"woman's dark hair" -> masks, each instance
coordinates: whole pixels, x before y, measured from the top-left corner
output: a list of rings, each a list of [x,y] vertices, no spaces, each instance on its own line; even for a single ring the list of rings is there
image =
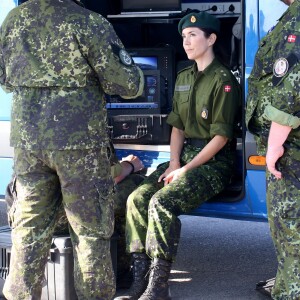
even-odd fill
[[[215,56],[226,66],[229,67],[228,56],[221,46],[220,47],[220,43],[219,39],[217,38],[215,43],[213,46]],[[218,37],[219,33],[218,33],[211,29],[207,28],[200,29],[204,32],[204,34],[205,38],[209,38],[209,37],[213,32]]]
[[[201,32],[202,30],[204,32],[204,36],[207,38],[213,33],[215,33],[217,37],[218,35],[218,33],[211,29],[207,28],[201,28]]]

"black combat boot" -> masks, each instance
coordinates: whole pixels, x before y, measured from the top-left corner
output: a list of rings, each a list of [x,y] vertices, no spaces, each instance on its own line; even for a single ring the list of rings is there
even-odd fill
[[[113,299],[115,300],[138,300],[139,298],[147,288],[148,280],[148,276],[150,265],[151,260],[150,259],[145,253],[133,253],[132,258],[133,256],[133,264],[132,268],[133,274],[133,282],[131,288],[127,291],[125,296],[120,296]]]
[[[155,258],[152,262],[150,269],[150,273],[149,282],[146,290],[143,294],[138,300],[171,300],[168,282],[169,277],[171,268],[171,262],[159,258]]]

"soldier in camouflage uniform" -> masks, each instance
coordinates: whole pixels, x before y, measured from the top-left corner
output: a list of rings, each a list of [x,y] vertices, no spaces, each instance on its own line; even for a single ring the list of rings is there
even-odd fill
[[[13,242],[10,272],[4,287],[4,296],[10,300],[27,299],[40,299],[42,282],[59,204],[56,196],[61,189],[63,205],[70,225],[70,233],[74,249],[74,272],[76,293],[79,299],[111,299],[116,291],[110,255],[110,238],[114,228],[113,207],[113,181],[110,172],[106,115],[104,99],[104,92],[129,97],[139,96],[143,90],[143,76],[141,70],[135,66],[109,22],[99,15],[83,8],[71,0],[30,0],[11,11],[4,21],[0,30],[0,84],[7,90],[13,92],[11,131],[11,144],[14,148],[14,171],[17,177],[16,186],[19,201],[14,214],[12,237]]]
[[[170,161],[159,166],[129,197],[127,203],[126,228],[126,236],[128,243],[128,250],[133,256],[134,283],[127,295],[118,297],[114,299],[166,300],[171,299],[169,294],[168,279],[172,263],[176,256],[181,226],[178,216],[189,212],[222,191],[229,184],[234,164],[234,130],[241,101],[240,86],[229,70],[223,66],[215,56],[213,49],[220,27],[218,19],[206,13],[193,13],[184,17],[180,22],[178,28],[183,38],[183,45],[189,59],[194,60],[196,64],[179,72],[176,82],[173,103],[173,109],[168,118],[168,123],[173,126],[170,147]],[[149,279],[145,276],[148,271],[151,262]]]
[[[249,81],[249,92],[247,102],[246,121],[249,131],[253,133],[257,142],[257,147],[259,155],[266,155],[267,167],[267,198],[268,216],[271,232],[278,259],[278,267],[275,284],[272,290],[272,298],[280,300],[293,299],[300,299],[300,175],[300,85],[300,0],[284,0],[283,2],[290,6],[279,20],[278,24],[262,39],[256,55],[255,62]]]
[[[126,251],[125,226],[126,221],[125,216],[126,204],[129,194],[134,191],[137,187],[145,178],[142,174],[132,174],[140,171],[144,167],[142,161],[137,156],[131,155],[124,157],[120,163],[118,160],[112,143],[110,143],[112,154],[110,156],[111,174],[114,179],[115,183],[113,198],[114,202],[114,207],[115,227],[114,231],[117,237],[117,272],[116,276],[117,284],[117,288],[129,288],[132,278],[130,267],[130,255]],[[14,175],[12,180],[7,186],[5,198],[7,204],[8,220],[10,226],[12,226],[17,204],[18,206],[16,187],[16,178]],[[60,190],[57,196],[60,207],[57,214],[57,218],[54,233],[54,235],[69,235],[69,226],[66,214],[63,207],[61,191]]]

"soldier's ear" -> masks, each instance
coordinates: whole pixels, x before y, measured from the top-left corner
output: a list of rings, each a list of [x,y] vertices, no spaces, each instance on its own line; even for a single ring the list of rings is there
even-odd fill
[[[215,43],[217,39],[217,35],[214,33],[212,33],[212,35],[211,33],[208,39],[208,41],[210,46],[214,45],[214,43]]]

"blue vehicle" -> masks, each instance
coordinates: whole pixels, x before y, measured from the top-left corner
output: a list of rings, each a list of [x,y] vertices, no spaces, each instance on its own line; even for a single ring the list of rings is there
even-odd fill
[[[175,9],[169,13],[160,15],[155,11],[148,15],[139,15],[138,6],[133,15],[119,14],[124,7],[108,4],[104,1],[99,1],[99,4],[89,0],[81,0],[87,8],[100,13],[108,18],[135,61],[140,64],[144,72],[146,83],[145,92],[142,98],[130,102],[114,97],[108,97],[107,106],[111,136],[120,159],[132,153],[138,155],[143,161],[148,173],[155,169],[157,165],[169,159],[169,139],[170,129],[165,122],[167,114],[170,110],[174,83],[176,72],[188,64],[181,45],[181,39],[177,31],[177,23],[182,14]],[[174,5],[181,5],[179,11],[183,11],[196,9],[214,14],[220,19],[223,32],[220,41],[221,48],[225,53],[226,62],[242,85],[245,104],[247,91],[247,79],[253,66],[254,57],[259,41],[275,23],[287,7],[282,2],[271,0],[239,0],[225,1],[219,0],[209,1],[183,0],[182,3],[174,0]],[[265,162],[263,157],[257,156],[255,143],[252,135],[246,129],[241,121],[239,135],[237,141],[237,163],[235,174],[229,187],[214,199],[202,205],[190,214],[197,215],[250,220],[267,220],[266,203]],[[11,94],[6,94],[0,89],[1,108],[0,113],[0,201],[4,201],[5,189],[12,176],[13,156],[13,150],[9,145]],[[17,0],[0,0],[0,24],[11,9],[25,1]],[[157,1],[148,0],[140,2],[150,11]],[[106,2],[113,3],[117,1]]]

